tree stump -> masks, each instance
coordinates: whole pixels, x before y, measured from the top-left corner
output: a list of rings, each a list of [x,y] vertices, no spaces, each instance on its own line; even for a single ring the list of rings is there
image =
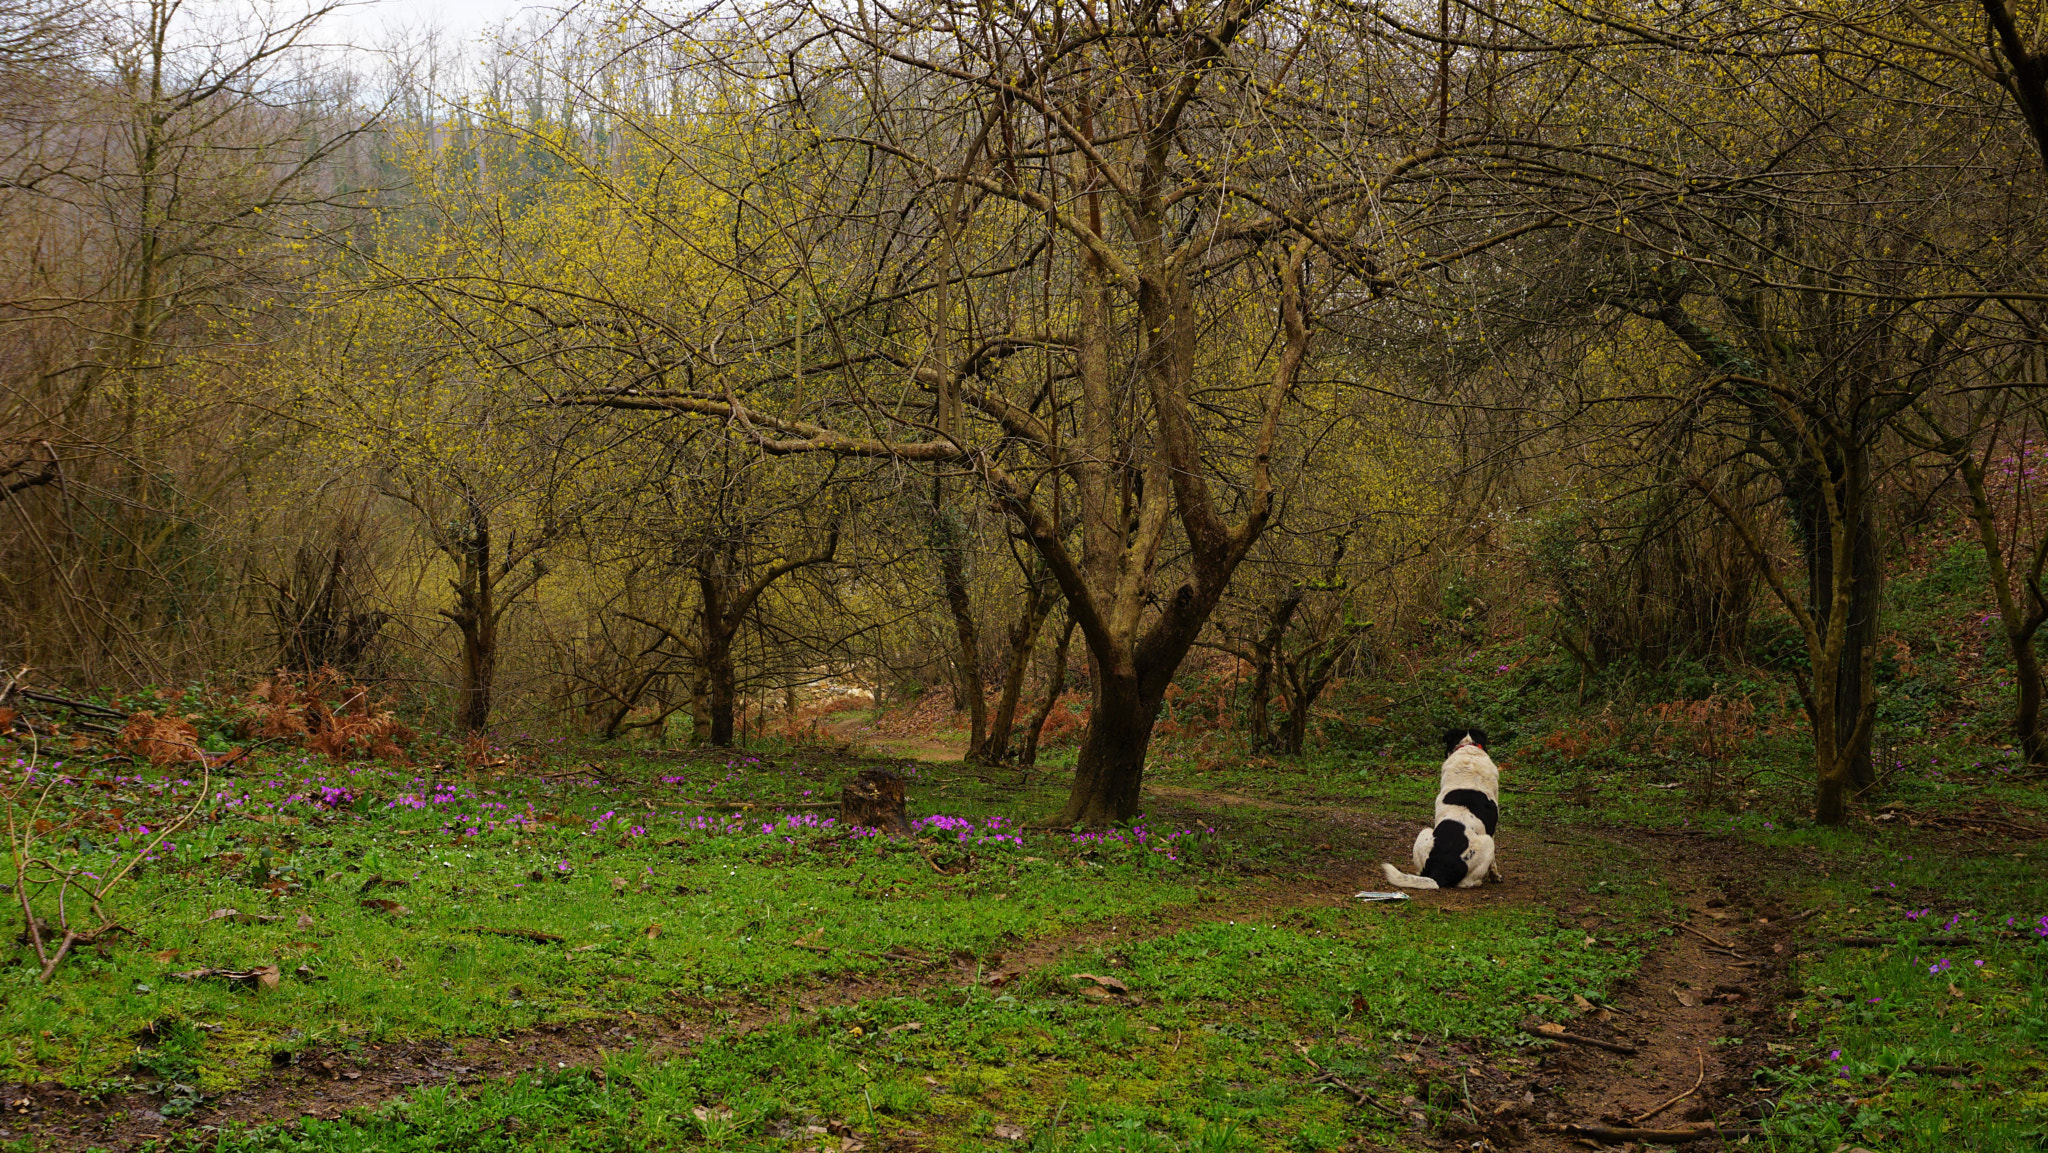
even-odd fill
[[[846,826],[872,827],[893,833],[908,834],[910,830],[906,807],[906,798],[903,779],[892,773],[880,770],[863,770],[854,781],[843,787],[840,805],[839,822]]]

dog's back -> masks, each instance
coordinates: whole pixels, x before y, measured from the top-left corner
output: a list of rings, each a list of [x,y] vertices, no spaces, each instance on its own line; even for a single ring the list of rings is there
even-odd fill
[[[1422,831],[1416,842],[1416,875],[1404,873],[1391,864],[1382,866],[1389,881],[1403,888],[1447,888],[1477,885],[1479,875],[1493,870],[1494,836],[1498,827],[1499,768],[1485,751],[1485,731],[1468,727],[1447,732],[1444,737],[1445,752],[1432,828]]]

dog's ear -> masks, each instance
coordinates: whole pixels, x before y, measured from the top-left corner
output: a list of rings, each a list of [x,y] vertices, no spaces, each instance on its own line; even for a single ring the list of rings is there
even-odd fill
[[[1460,745],[1468,737],[1476,744],[1484,748],[1488,743],[1488,739],[1483,729],[1469,727],[1445,731],[1443,736],[1444,756],[1449,757]]]

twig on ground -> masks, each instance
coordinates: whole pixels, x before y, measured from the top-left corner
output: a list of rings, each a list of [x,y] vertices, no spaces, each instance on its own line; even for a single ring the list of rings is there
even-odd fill
[[[469,927],[469,931],[484,934],[520,938],[543,943],[559,942],[563,940],[561,936],[536,930],[517,928],[500,928],[477,925]]]
[[[1736,951],[1734,946],[1718,940],[1711,936],[1689,925],[1679,922],[1672,922],[1672,926],[1689,933],[1717,947],[1732,952]]]
[[[1922,945],[1961,946],[1979,944],[1978,940],[1972,937],[1946,935],[1926,937],[1904,943],[1909,946]],[[1861,936],[1837,938],[1833,943],[1845,947],[1885,947],[1900,944],[1899,939]]]
[[[1711,1122],[1705,1122],[1696,1127],[1669,1129],[1649,1129],[1576,1124],[1540,1124],[1534,1127],[1539,1131],[1586,1138],[1608,1143],[1617,1143],[1629,1141],[1645,1142],[1682,1143],[1716,1137],[1735,1138],[1758,1135],[1762,1131],[1754,1127],[1722,1128]]]
[[[1348,1092],[1361,1104],[1367,1105],[1394,1117],[1400,1116],[1398,1110],[1384,1104],[1362,1090],[1346,1082],[1329,1072],[1325,1072],[1311,1079],[1311,1083],[1328,1083]]]
[[[1636,1055],[1639,1050],[1635,1047],[1560,1031],[1552,1032],[1536,1029],[1524,1029],[1527,1033],[1538,1038],[1593,1047],[1624,1055]]]
[[[1693,1086],[1644,1113],[1632,1118],[1633,1123],[1638,1125],[1696,1092],[1704,1080],[1704,1050],[1695,1052],[1699,1063],[1699,1071]]]

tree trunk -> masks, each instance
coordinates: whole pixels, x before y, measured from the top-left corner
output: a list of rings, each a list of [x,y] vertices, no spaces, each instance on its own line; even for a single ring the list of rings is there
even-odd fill
[[[1114,677],[1104,674],[1097,677],[1089,724],[1078,753],[1075,781],[1066,805],[1053,822],[1058,825],[1101,825],[1129,819],[1139,811],[1140,790],[1147,751],[1163,692],[1144,692],[1135,676]]]
[[[497,623],[494,617],[486,615],[476,620],[459,622],[463,641],[456,710],[457,728],[464,733],[480,733],[487,727],[493,704],[492,696],[497,655]]]
[[[1818,758],[1818,774],[1815,807],[1815,823],[1826,826],[1837,826],[1845,823],[1847,816],[1847,795],[1851,783],[1849,763],[1839,750],[1830,749],[1822,752]]]
[[[1075,628],[1075,621],[1070,615],[1063,628],[1055,648],[1045,696],[1024,730],[1022,748],[1019,759],[1023,765],[1034,765],[1043,728],[1064,690],[1066,678],[1069,647]]]
[[[965,759],[971,763],[981,761],[988,738],[988,722],[981,670],[978,635],[965,573],[966,548],[964,527],[944,505],[939,481],[935,478],[933,484],[933,518],[930,531],[932,546],[938,555],[946,599],[955,624],[959,652],[956,683],[970,713],[970,736]]]
[[[708,743],[710,727],[709,677],[701,664],[690,676],[692,726],[690,740],[691,746],[702,746]]]
[[[2016,693],[2014,731],[2029,768],[2037,772],[2048,765],[2048,743],[2041,730],[2042,667],[2034,641],[2039,630],[2048,620],[2048,599],[2044,599],[2039,586],[2044,563],[2048,558],[2048,535],[2044,535],[2035,550],[2030,571],[2024,577],[2024,594],[2017,594],[1981,464],[1965,442],[1949,454],[1961,468],[1988,573],[2016,670]],[[2027,597],[2023,610],[2020,595]]]
[[[1261,652],[1255,650],[1254,673],[1247,710],[1247,726],[1249,731],[1251,748],[1256,752],[1271,748],[1274,741],[1270,718],[1270,700],[1272,693],[1273,654],[1269,651]]]
[[[489,515],[473,497],[468,500],[468,522],[457,542],[458,575],[455,610],[447,613],[458,627],[462,640],[455,718],[458,731],[467,734],[481,733],[487,726],[492,706],[492,694],[497,656],[497,615],[492,571],[492,536]]]
[[[1311,700],[1296,668],[1288,667],[1284,677],[1289,686],[1284,694],[1288,712],[1278,743],[1278,751],[1288,755],[1299,755],[1304,750]]]
[[[706,637],[705,676],[707,684],[707,707],[710,720],[708,742],[712,747],[729,748],[734,742],[736,682],[735,671],[730,648],[731,636],[710,632]]]
[[[1010,760],[1013,731],[1023,686],[1039,634],[1056,598],[1048,592],[1040,581],[1032,580],[1027,583],[1027,598],[1021,614],[1009,629],[1010,654],[998,703],[978,759],[984,763],[997,764]]]
[[[1277,662],[1285,659],[1284,643],[1287,631],[1305,596],[1306,589],[1297,583],[1268,607],[1266,628],[1252,644],[1255,672],[1248,721],[1254,750],[1268,750],[1277,746],[1270,719],[1270,703],[1274,692],[1273,677]]]
[[[1816,462],[1803,461],[1788,487],[1807,565],[1809,603],[1813,605],[1816,624],[1822,633],[1829,631],[1839,592],[1846,592],[1843,639],[1829,677],[1834,697],[1832,743],[1838,748],[1843,781],[1857,789],[1868,788],[1876,779],[1871,757],[1872,727],[1863,720],[1868,709],[1874,707],[1874,658],[1880,620],[1881,564],[1867,493],[1862,490],[1867,472],[1867,454],[1860,448],[1838,449],[1844,458],[1827,462],[1847,479],[1832,485],[1835,498],[1831,511],[1823,489],[1832,484]],[[1846,550],[1836,549],[1832,517],[1841,516],[1851,537]],[[1845,551],[1849,572],[1836,574],[1837,557]],[[1816,689],[1823,679],[1815,668]]]
[[[2017,681],[2015,732],[2030,771],[2038,773],[2048,765],[2048,742],[2044,740],[2040,719],[2043,691],[2041,664],[2033,641],[2032,630],[2026,630],[2026,635],[2008,637],[2015,657]]]

